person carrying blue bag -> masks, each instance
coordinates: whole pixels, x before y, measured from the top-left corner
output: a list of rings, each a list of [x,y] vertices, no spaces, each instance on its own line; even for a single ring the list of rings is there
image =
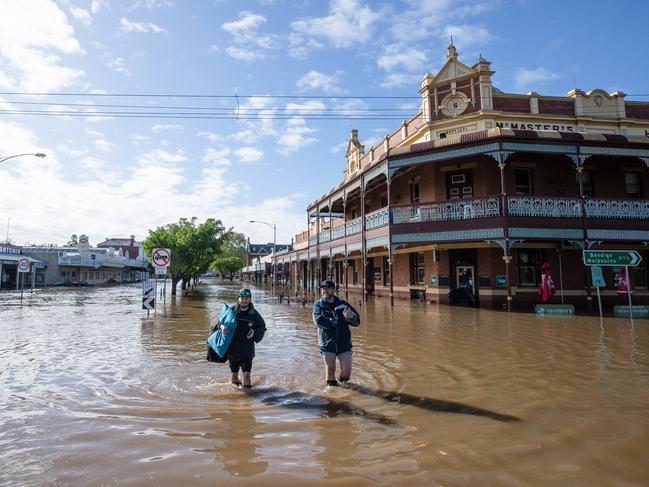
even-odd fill
[[[222,362],[228,361],[232,375],[231,380],[232,384],[240,386],[239,373],[240,368],[243,373],[243,388],[251,388],[251,374],[252,362],[255,355],[255,343],[259,343],[263,339],[266,329],[265,321],[251,302],[251,291],[247,289],[240,289],[238,303],[232,306],[224,305],[221,315],[217,324],[211,328],[216,331],[208,338],[208,345],[218,356],[221,360],[212,360]],[[208,360],[210,360],[210,355],[208,350]]]

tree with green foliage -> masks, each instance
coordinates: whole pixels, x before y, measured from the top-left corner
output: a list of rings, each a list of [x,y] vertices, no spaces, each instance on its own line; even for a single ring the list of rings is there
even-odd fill
[[[229,278],[231,282],[238,271],[239,271],[243,268],[245,264],[243,259],[239,257],[235,256],[224,256],[220,257],[217,257],[213,262],[210,267],[213,272],[219,272],[223,276]]]
[[[169,248],[171,252],[171,264],[168,269],[172,282],[172,295],[176,295],[176,290],[178,282],[182,281],[183,290],[192,278],[196,278],[208,270],[215,257],[221,253],[224,240],[227,233],[220,220],[208,219],[203,223],[197,225],[197,218],[194,217],[190,219],[181,218],[178,223],[173,223],[150,231],[143,244],[147,257],[151,259],[152,248]]]
[[[245,262],[248,242],[247,237],[243,234],[230,229],[225,237],[222,249],[222,256],[226,256],[238,257]]]

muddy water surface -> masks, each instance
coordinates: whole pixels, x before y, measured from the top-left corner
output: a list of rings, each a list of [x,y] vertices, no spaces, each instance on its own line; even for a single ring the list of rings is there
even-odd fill
[[[649,322],[606,318],[548,317],[403,302],[370,301],[361,311],[363,323],[354,333],[354,369],[350,388],[324,388],[322,364],[309,308],[295,302],[278,304],[266,289],[253,290],[253,299],[267,322],[268,334],[257,348],[251,393],[231,387],[227,365],[206,363],[204,345],[209,323],[215,321],[223,301],[233,301],[237,287],[220,281],[207,281],[190,297],[167,298],[166,306],[148,319],[142,310],[140,286],[40,291],[26,298],[21,308],[17,293],[0,293],[0,486],[118,485],[127,486],[245,485],[548,486],[649,486]]]

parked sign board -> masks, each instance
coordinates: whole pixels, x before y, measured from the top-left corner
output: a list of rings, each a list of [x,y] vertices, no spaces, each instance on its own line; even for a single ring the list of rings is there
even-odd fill
[[[638,252],[634,250],[583,250],[583,256],[584,264],[587,266],[637,266],[642,260],[642,258]]]
[[[142,305],[142,309],[146,310],[150,310],[154,309],[155,305],[155,300],[154,281],[148,280],[143,282],[143,290]]]

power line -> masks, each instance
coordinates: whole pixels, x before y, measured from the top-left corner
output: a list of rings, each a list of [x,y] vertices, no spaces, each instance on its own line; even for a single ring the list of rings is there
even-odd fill
[[[95,97],[134,97],[179,98],[205,98],[228,99],[245,98],[249,99],[258,98],[281,99],[419,99],[422,97],[416,96],[364,96],[342,95],[335,96],[329,95],[227,95],[205,94],[190,94],[138,93],[53,93],[31,92],[0,92],[0,95],[7,96],[72,96]]]

